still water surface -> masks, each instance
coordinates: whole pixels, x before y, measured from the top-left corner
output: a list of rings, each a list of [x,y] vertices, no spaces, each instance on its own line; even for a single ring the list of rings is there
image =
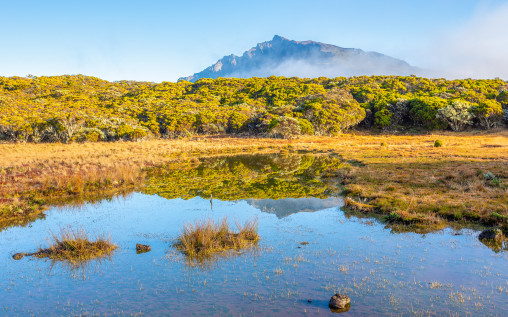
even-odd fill
[[[458,232],[450,229],[424,235],[413,233],[394,233],[376,220],[354,218],[341,211],[343,202],[327,184],[331,184],[322,161],[306,158],[284,168],[272,162],[285,159],[270,157],[262,164],[253,166],[231,158],[216,162],[203,161],[196,167],[184,171],[180,168],[178,178],[189,180],[173,191],[174,184],[163,184],[176,176],[169,172],[162,178],[152,180],[145,192],[86,205],[79,208],[61,207],[48,210],[45,219],[38,220],[26,227],[13,227],[0,232],[0,315],[58,315],[79,314],[162,315],[331,315],[327,305],[329,299],[337,290],[352,297],[351,309],[342,315],[485,315],[504,316],[508,310],[508,252],[494,252],[477,240],[477,232],[467,229]],[[184,224],[205,218],[224,218],[241,222],[257,217],[261,241],[256,249],[240,252],[231,252],[204,265],[193,266],[170,246]],[[36,250],[39,245],[46,246],[49,234],[67,226],[86,229],[91,234],[107,233],[119,248],[111,257],[77,268],[43,259],[27,258],[17,261],[10,258],[15,252]],[[205,186],[203,182],[217,169],[227,179],[215,180],[214,186]],[[151,244],[152,252],[136,254],[135,243]],[[243,187],[253,190],[238,191],[239,179]],[[209,190],[215,191],[213,202],[209,198]],[[305,192],[306,187],[314,188]]]

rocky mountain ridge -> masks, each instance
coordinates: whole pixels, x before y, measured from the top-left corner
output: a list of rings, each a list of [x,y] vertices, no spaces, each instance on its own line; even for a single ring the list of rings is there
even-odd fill
[[[179,78],[193,82],[202,78],[235,77],[241,78],[278,76],[295,77],[318,77],[323,76],[327,77],[373,75],[409,75],[418,73],[419,69],[410,65],[406,62],[377,52],[367,52],[360,49],[350,48],[343,48],[338,46],[312,41],[296,41],[287,39],[276,34],[271,41],[263,42],[248,50],[241,56],[232,55],[225,56],[209,67],[193,75]]]

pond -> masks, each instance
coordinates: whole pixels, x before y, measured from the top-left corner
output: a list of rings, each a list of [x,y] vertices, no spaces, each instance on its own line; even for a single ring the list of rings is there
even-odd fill
[[[478,232],[470,229],[455,230],[449,229],[423,235],[409,232],[398,233],[374,219],[354,217],[342,210],[343,201],[340,195],[340,172],[348,166],[338,158],[326,156],[306,156],[258,155],[201,159],[185,166],[164,166],[148,172],[146,188],[140,192],[79,206],[55,207],[46,212],[46,216],[25,227],[11,227],[0,232],[0,315],[90,315],[94,314],[157,315],[331,315],[327,300],[338,291],[351,297],[351,309],[342,315],[504,315],[508,309],[508,252],[495,252],[477,240]],[[192,262],[171,246],[185,224],[201,219],[221,219],[225,216],[232,224],[257,218],[260,240],[256,248],[220,254],[204,263]],[[108,258],[92,261],[77,267],[45,259],[26,257],[17,261],[11,259],[14,253],[46,246],[51,233],[68,227],[84,229],[92,235],[105,233],[119,248]],[[136,254],[136,243],[149,244],[153,251]]]

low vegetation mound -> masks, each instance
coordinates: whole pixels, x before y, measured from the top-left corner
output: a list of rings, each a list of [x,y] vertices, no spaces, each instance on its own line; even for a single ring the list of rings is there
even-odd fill
[[[109,238],[100,237],[96,237],[95,241],[91,241],[85,231],[81,230],[62,229],[59,236],[52,234],[52,245],[46,249],[42,249],[31,255],[41,258],[49,258],[53,260],[66,261],[76,265],[92,259],[104,257],[109,255],[118,247],[112,243]]]
[[[259,236],[257,232],[257,221],[253,220],[245,222],[244,226],[235,222],[238,232],[233,231],[226,218],[219,220],[210,219],[198,221],[192,224],[185,224],[183,229],[174,246],[190,258],[204,258],[212,256],[216,253],[225,251],[231,249],[237,250],[255,245],[259,241]]]

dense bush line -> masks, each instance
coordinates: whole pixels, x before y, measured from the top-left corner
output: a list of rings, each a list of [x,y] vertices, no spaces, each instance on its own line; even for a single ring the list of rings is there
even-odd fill
[[[399,131],[486,129],[502,126],[508,121],[508,82],[499,79],[489,80],[459,80],[429,79],[416,77],[374,76],[305,79],[277,77],[241,79],[225,78],[200,80],[195,83],[184,81],[176,83],[164,82],[159,84],[129,81],[111,82],[81,75],[48,77],[0,77],[0,140],[9,141],[50,142],[137,140],[152,137],[176,137],[201,134],[241,133],[274,137],[290,138],[302,135],[333,135],[352,128]]]

